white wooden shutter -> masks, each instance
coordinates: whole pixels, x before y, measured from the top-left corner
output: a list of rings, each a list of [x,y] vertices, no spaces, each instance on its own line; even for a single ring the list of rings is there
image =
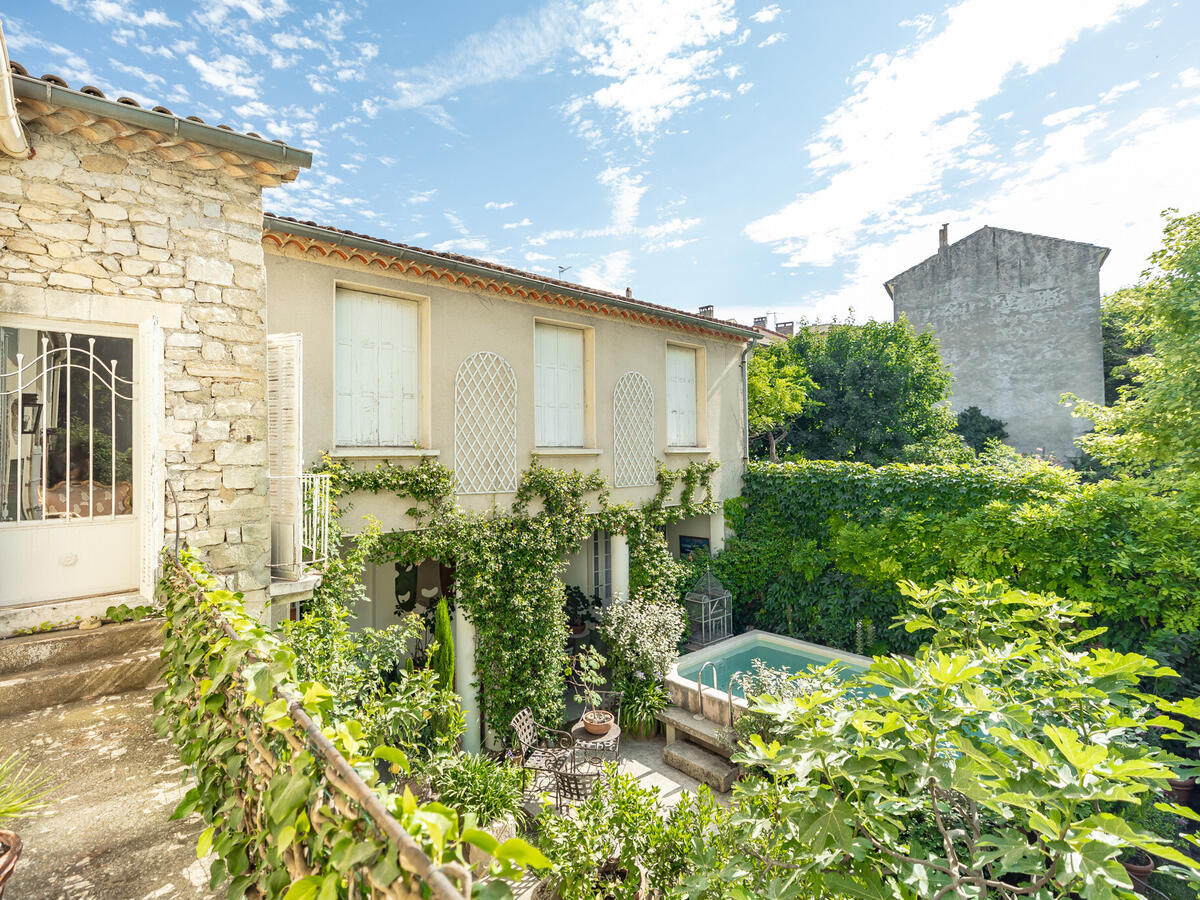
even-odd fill
[[[298,578],[302,553],[303,505],[301,477],[303,469],[302,438],[302,335],[297,333],[267,335],[267,395],[269,482],[269,503],[272,543],[271,561],[274,572]]]
[[[584,421],[584,336],[582,330],[537,323],[535,330],[535,398],[536,442],[538,446],[556,446],[583,447],[585,438]]]
[[[697,392],[696,353],[694,349],[667,345],[667,368],[668,446],[689,447],[697,445]]]
[[[136,382],[139,386],[139,410],[143,480],[141,487],[144,496],[136,503],[140,516],[140,592],[144,598],[153,598],[157,585],[160,553],[164,544],[165,486],[164,460],[160,445],[160,433],[165,413],[165,390],[163,377],[164,355],[163,333],[157,317],[152,317],[139,324],[139,371]]]
[[[419,311],[416,302],[341,289],[337,293],[336,331],[336,441],[339,446],[409,446],[419,438]]]

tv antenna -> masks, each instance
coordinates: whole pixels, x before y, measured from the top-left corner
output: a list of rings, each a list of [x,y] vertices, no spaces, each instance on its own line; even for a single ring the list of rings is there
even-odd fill
[[[558,265],[558,274],[560,279],[563,276],[565,272],[573,268],[573,266],[564,266]]]

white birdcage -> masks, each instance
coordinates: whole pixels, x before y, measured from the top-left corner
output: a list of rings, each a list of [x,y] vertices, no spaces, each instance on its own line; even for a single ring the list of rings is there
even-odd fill
[[[685,597],[685,607],[689,618],[690,628],[689,646],[693,649],[698,649],[730,636],[732,628],[732,595],[712,574],[710,567]]]

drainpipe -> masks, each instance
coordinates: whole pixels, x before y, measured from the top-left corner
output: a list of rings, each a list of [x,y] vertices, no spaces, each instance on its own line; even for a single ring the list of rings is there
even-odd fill
[[[750,447],[748,396],[748,361],[758,343],[758,339],[754,337],[741,353],[742,394],[744,414],[743,421],[743,458],[744,464],[748,463]]]
[[[2,25],[0,23],[0,64],[4,68],[0,75],[0,149],[7,155],[18,158],[31,158],[34,154],[26,135],[24,127],[17,114],[12,75]]]

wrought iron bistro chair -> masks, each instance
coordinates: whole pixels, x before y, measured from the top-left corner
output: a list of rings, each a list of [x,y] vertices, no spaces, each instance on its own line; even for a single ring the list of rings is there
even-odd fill
[[[578,757],[586,751],[577,749],[563,753],[558,766],[554,771],[556,811],[563,812],[572,804],[587,800],[594,791],[601,775],[599,768],[589,761],[581,764]],[[591,771],[585,769],[590,765]]]
[[[510,723],[516,736],[522,771],[522,788],[527,785],[526,772],[533,770],[535,779],[538,772],[556,773],[566,761],[574,745],[574,741],[570,734],[543,726],[536,722],[530,709],[526,707],[517,713]]]
[[[614,728],[610,731],[610,735],[576,741],[575,748],[582,754],[599,757],[605,761],[619,763],[621,705],[623,700],[623,691],[597,691],[601,701],[596,708],[612,712],[614,720]]]

